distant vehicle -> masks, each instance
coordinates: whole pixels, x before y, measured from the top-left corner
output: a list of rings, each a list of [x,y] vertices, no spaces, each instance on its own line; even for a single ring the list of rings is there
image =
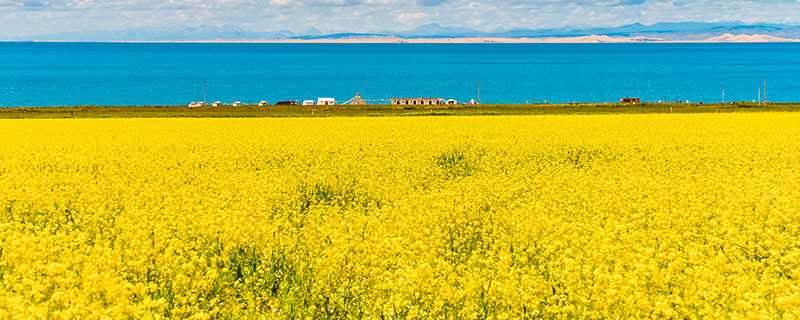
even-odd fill
[[[457,105],[458,103],[458,101],[454,99],[448,99],[446,103],[449,105]]]
[[[307,106],[311,106],[315,105],[315,101],[313,100],[304,100],[302,104],[302,105]]]
[[[190,108],[198,108],[203,107],[205,106],[205,102],[192,102],[187,106]]]
[[[265,101],[260,101],[258,104],[259,107],[269,106],[269,102]]]
[[[242,105],[241,101],[236,101],[232,103],[231,106],[236,107],[240,107]]]
[[[298,105],[298,102],[295,100],[287,100],[285,101],[279,101],[275,104],[278,105]]]
[[[223,104],[219,101],[216,101],[212,103],[212,107],[221,107],[222,105]]]
[[[336,99],[332,98],[324,98],[322,97],[317,99],[317,105],[335,105],[336,103]]]

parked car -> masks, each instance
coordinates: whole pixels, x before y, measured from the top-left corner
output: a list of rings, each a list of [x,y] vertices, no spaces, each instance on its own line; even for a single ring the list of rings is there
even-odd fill
[[[275,104],[278,105],[298,105],[298,101],[294,100],[287,100],[285,101],[279,101]]]

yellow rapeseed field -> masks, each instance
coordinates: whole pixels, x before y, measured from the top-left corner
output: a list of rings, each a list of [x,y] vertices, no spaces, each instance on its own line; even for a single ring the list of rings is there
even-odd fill
[[[800,318],[800,114],[754,114],[287,119],[170,119],[0,120],[0,319],[141,319],[174,318],[211,319],[440,318]]]

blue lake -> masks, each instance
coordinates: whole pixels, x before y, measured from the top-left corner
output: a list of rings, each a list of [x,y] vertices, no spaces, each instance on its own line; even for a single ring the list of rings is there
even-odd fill
[[[800,101],[800,44],[771,43],[767,44],[140,44],[118,43],[0,43],[0,106],[111,105],[181,105],[200,100],[228,102],[238,100],[246,102],[315,99],[319,97],[333,97],[343,102],[359,91],[365,99],[378,103],[392,97],[443,97],[465,101],[476,97],[479,81],[482,103],[567,102],[606,102],[629,96],[649,101],[682,100],[711,103],[721,101],[724,89],[726,101],[751,101],[757,99],[760,86],[767,80],[769,101]]]

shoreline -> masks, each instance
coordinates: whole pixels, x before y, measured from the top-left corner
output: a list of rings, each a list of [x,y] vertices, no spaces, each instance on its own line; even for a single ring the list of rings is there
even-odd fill
[[[647,114],[670,113],[727,113],[750,112],[800,112],[800,102],[759,104],[753,103],[699,104],[670,103],[666,104],[653,103],[633,104],[605,103],[559,104],[526,104],[462,105],[416,106],[370,105],[300,106],[264,106],[245,105],[238,107],[216,107],[190,108],[183,106],[93,106],[51,107],[10,107],[0,108],[0,119],[99,118],[242,118],[263,117],[286,118],[317,117],[374,117],[397,116],[459,116],[482,115],[573,115],[596,114]]]

